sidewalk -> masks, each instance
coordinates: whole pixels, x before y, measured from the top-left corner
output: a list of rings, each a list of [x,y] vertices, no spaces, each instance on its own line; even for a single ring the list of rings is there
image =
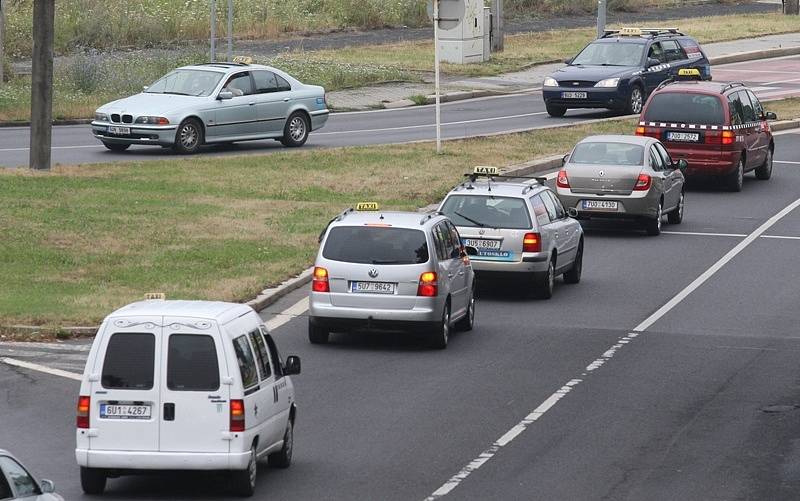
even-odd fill
[[[416,104],[407,98],[414,96],[426,96],[434,93],[434,86],[432,82],[418,83],[407,83],[387,84],[332,92],[327,95],[328,101],[334,108],[342,110],[362,110],[386,107],[396,107],[411,106]],[[462,78],[449,78],[442,81],[441,90],[442,94],[464,91],[479,91],[495,93],[508,93],[519,92],[540,87],[544,78],[558,68],[563,67],[563,63],[537,65],[527,70],[490,77]],[[705,44],[703,48],[710,59],[746,52],[784,48],[796,48],[800,52],[800,32],[733,41]]]

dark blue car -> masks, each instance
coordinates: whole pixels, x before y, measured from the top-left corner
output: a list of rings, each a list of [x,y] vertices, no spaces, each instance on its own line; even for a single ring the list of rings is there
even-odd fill
[[[710,63],[697,41],[673,28],[655,29],[624,28],[620,30],[610,30],[602,37],[590,43],[573,59],[566,61],[569,66],[559,69],[543,82],[543,96],[547,111],[552,117],[562,117],[568,109],[581,108],[606,108],[626,114],[639,114],[647,97],[663,81],[676,75],[679,69],[691,67],[699,69],[704,80],[711,80]]]

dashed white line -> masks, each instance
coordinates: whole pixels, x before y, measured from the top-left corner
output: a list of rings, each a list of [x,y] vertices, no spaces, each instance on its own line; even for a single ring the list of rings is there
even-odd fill
[[[61,377],[78,381],[81,381],[83,375],[76,373],[49,367],[12,358],[2,357],[0,361],[8,365],[23,368]]]
[[[747,236],[746,234],[724,233],[701,232],[697,232],[667,231],[661,231],[665,234],[678,235],[703,236],[713,236],[732,237],[743,238]]]
[[[775,160],[774,163],[780,163],[787,164],[800,165],[800,161],[781,161]]]

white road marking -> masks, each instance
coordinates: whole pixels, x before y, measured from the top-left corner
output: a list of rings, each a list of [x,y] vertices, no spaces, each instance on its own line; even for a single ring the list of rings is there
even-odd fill
[[[64,351],[72,351],[87,352],[91,349],[91,344],[76,344],[54,343],[22,342],[8,341],[10,342],[0,342],[0,349],[8,348],[11,349],[22,348],[45,349]]]
[[[735,237],[742,238],[748,236],[745,234],[723,233],[699,232],[692,232],[670,231],[661,231],[665,234],[680,235],[703,236],[712,236]]]
[[[772,235],[763,235],[759,238],[772,239],[776,239],[795,240],[800,240],[800,236],[792,236]]]
[[[621,338],[602,355],[587,366],[579,378],[575,378],[569,381],[550,396],[532,412],[503,435],[484,451],[424,500],[432,501],[447,495],[468,477],[496,455],[502,447],[506,446],[549,410],[559,401],[583,381],[590,373],[606,364],[620,350],[675,307],[690,294],[716,273],[725,265],[777,222],[800,205],[800,198],[769,219],[738,244],[707,270],[663,306],[634,328],[632,332]]]
[[[781,161],[775,160],[772,162],[777,163],[782,163],[787,164],[800,165],[800,161]],[[798,131],[794,131],[792,132],[796,132]]]
[[[265,324],[270,332],[273,332],[293,319],[305,313],[309,307],[309,298],[308,295],[293,305],[277,315]]]
[[[53,146],[51,149],[55,150],[60,149],[79,149],[100,148],[104,148],[104,145],[74,145],[72,146]],[[21,148],[10,148],[0,149],[0,152],[29,151],[30,147],[23,147]]]
[[[8,365],[14,366],[27,369],[62,377],[78,381],[81,381],[83,375],[59,369],[52,368],[37,364],[6,357],[2,357],[0,361]]]
[[[435,127],[435,124],[420,124],[416,125],[384,128],[364,129],[315,133],[316,136],[325,135],[336,135],[356,133],[383,132]],[[460,125],[483,122],[494,121],[542,115],[546,114],[547,111],[522,114],[469,120],[442,123],[441,127]]]
[[[761,85],[766,86],[772,86],[783,83],[787,83],[796,82],[800,81],[800,78],[795,78],[793,79],[788,79],[769,82],[759,84]]]

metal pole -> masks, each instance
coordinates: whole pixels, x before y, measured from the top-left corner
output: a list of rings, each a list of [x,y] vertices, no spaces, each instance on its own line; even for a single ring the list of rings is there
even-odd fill
[[[442,152],[441,143],[441,130],[440,97],[440,58],[439,35],[439,0],[433,0],[434,35],[435,75],[435,105],[436,127],[436,151],[438,155]]]
[[[228,33],[227,56],[227,61],[230,62],[233,60],[233,4],[233,0],[228,0],[228,12],[227,29]]]
[[[4,13],[3,0],[0,0],[0,85],[2,85],[4,81],[4,22]]]
[[[491,48],[492,52],[502,52],[504,49],[504,33],[503,10],[503,0],[492,0],[492,29],[491,38],[492,46]]]
[[[55,0],[35,0],[33,15],[33,43],[32,66],[31,107],[30,153],[30,168],[40,170],[49,170],[51,162],[52,104],[54,22]]]
[[[210,15],[210,61],[215,63],[216,59],[216,0],[210,0],[210,6],[211,10]]]
[[[601,38],[604,34],[606,25],[606,0],[598,0],[597,30],[597,38]]]

